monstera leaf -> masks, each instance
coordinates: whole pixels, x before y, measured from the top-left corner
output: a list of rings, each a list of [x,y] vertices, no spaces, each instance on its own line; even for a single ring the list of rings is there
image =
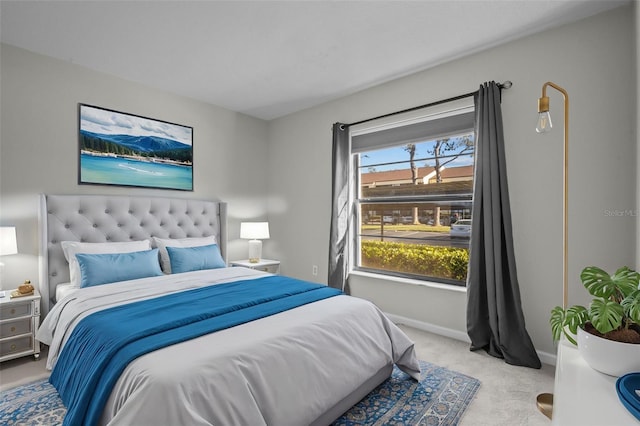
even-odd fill
[[[553,340],[556,341],[560,339],[564,329],[565,323],[564,325],[565,312],[560,306],[556,306],[551,312],[551,316],[549,321],[551,326]]]
[[[623,267],[617,270],[616,273],[610,276],[607,272],[597,267],[592,266],[584,268],[580,276],[583,284],[589,293],[596,297],[600,297],[604,299],[608,299],[615,295],[620,300],[631,293],[638,288],[638,283],[640,280],[640,274],[632,270],[627,267]]]
[[[603,334],[616,329],[620,327],[622,323],[622,319],[624,315],[624,309],[620,304],[614,301],[594,299],[591,303],[589,310],[590,321],[597,330]]]
[[[640,290],[636,290],[628,296],[622,300],[621,305],[624,309],[625,314],[635,322],[640,324]]]
[[[553,308],[550,320],[553,339],[558,341],[564,334],[571,343],[576,344],[574,336],[577,332],[578,327],[582,327],[589,322],[602,334],[606,334],[612,331],[627,328],[634,324],[640,324],[640,273],[626,267],[620,268],[612,275],[597,267],[591,266],[583,269],[580,276],[584,286],[591,295],[595,297],[590,304],[588,309],[582,306],[574,306],[565,310],[560,307]]]
[[[550,322],[552,330],[553,339],[556,341],[560,339],[561,335],[564,333],[568,340],[575,345],[577,343],[571,334],[567,333],[566,328],[574,335],[577,333],[577,328],[589,320],[589,314],[587,309],[582,306],[573,306],[565,311],[561,307],[557,306],[552,311]]]

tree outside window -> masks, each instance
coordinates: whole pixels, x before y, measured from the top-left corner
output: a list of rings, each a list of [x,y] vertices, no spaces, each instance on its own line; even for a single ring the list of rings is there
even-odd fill
[[[401,143],[355,154],[357,156],[359,189],[357,198],[359,231],[357,235],[357,268],[385,274],[396,275],[465,286],[469,254],[471,208],[473,188],[474,151],[474,133],[470,131],[454,133],[436,139]]]

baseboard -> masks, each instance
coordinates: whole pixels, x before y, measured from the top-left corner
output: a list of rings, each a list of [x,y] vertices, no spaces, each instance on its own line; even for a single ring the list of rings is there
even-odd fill
[[[556,365],[556,361],[557,357],[555,354],[552,354],[537,350],[536,351],[542,363],[554,366]]]
[[[409,326],[421,330],[468,343],[472,343],[466,333],[440,326],[413,319],[389,313],[384,313],[392,322]],[[536,350],[536,352],[542,363],[556,366],[556,355],[547,353],[547,352]]]
[[[455,330],[413,319],[389,313],[384,314],[393,322],[397,324],[403,324],[418,329],[468,343],[472,343],[466,333]]]

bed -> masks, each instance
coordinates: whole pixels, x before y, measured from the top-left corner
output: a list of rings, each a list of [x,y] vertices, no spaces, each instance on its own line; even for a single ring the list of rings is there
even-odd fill
[[[53,369],[51,378],[69,409],[65,424],[92,424],[289,425],[328,425],[391,375],[394,363],[415,379],[419,379],[419,366],[411,340],[370,302],[345,295],[327,287],[240,267],[226,267],[226,206],[223,202],[168,198],[73,195],[41,195],[42,250],[41,285],[46,316],[36,338],[49,346],[47,368]],[[99,266],[91,262],[125,258],[139,266],[154,256],[162,267],[167,253],[154,251],[164,247],[171,256],[172,273],[152,265],[153,275],[125,276],[126,280],[78,287],[67,258],[69,247],[128,243],[154,240],[153,249],[125,253],[76,251],[83,284],[91,280]],[[193,259],[210,258],[212,245],[218,252],[214,266],[191,267]],[[175,246],[168,242],[200,240],[216,244]],[[182,259],[188,266],[184,271],[175,259]],[[98,341],[96,335],[117,340]],[[138,267],[110,269],[137,271]]]

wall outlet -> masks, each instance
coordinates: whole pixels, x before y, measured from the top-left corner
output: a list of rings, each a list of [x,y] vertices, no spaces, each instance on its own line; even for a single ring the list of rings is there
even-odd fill
[[[313,276],[317,276],[318,274],[318,266],[316,265],[312,265],[312,274]]]

